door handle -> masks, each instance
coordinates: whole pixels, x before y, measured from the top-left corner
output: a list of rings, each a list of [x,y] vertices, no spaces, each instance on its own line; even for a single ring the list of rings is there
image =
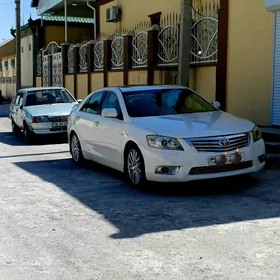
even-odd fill
[[[80,117],[78,115],[76,118],[76,121],[79,121]]]
[[[94,121],[94,124],[97,126],[100,124],[99,121]]]

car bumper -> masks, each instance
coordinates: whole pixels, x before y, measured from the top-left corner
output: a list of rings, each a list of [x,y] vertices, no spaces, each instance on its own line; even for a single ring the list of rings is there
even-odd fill
[[[255,173],[261,171],[265,165],[264,157],[265,151],[265,145],[263,140],[259,140],[258,142],[252,143],[248,147],[242,148],[239,152],[244,154],[244,162],[236,165],[234,164],[225,165],[221,167],[215,166],[210,166],[207,159],[211,156],[216,156],[222,153],[197,152],[189,147],[183,151],[167,151],[155,149],[145,146],[139,146],[144,158],[146,175],[146,176],[149,181],[160,182],[184,182],[196,180],[210,179],[231,176]],[[174,167],[174,172],[169,175],[156,173],[157,167]],[[178,167],[176,171],[175,167]]]
[[[31,125],[29,125],[30,130],[35,134],[38,135],[47,135],[58,134],[62,134],[67,133],[67,126],[60,127],[54,128],[53,129],[52,123],[44,123],[34,124],[34,123]]]

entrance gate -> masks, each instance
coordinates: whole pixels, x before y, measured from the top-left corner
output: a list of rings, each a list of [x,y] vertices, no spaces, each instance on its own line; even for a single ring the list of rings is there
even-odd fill
[[[63,86],[63,80],[62,49],[56,42],[50,42],[47,46],[45,50],[42,51],[43,63],[43,86],[56,86],[58,87]]]

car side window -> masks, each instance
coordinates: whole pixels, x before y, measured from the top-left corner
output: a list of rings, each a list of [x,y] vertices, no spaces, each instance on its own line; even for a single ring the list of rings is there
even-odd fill
[[[21,106],[23,103],[24,93],[21,93],[19,100],[19,105]]]
[[[119,118],[122,119],[122,113],[120,105],[118,98],[116,94],[112,92],[106,92],[106,94],[102,104],[101,111],[101,113],[103,109],[107,109],[112,108],[116,109]]]
[[[104,92],[98,92],[94,94],[93,94],[86,104],[84,104],[84,105],[81,109],[82,112],[86,112],[92,114],[100,114],[101,104],[102,99]]]
[[[19,105],[20,97],[21,97],[21,93],[19,93],[21,92],[17,93],[15,100],[14,105]]]

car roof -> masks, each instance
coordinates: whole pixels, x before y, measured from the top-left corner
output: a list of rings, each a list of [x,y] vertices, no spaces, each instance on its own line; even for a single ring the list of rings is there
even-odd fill
[[[45,90],[62,89],[66,89],[63,87],[32,87],[30,88],[25,88],[19,90],[21,91],[25,91],[27,92]]]
[[[135,91],[135,92],[143,90],[153,90],[170,89],[181,89],[186,88],[186,87],[179,85],[129,85],[125,86],[121,86],[107,87],[103,89],[106,90],[112,89],[110,90],[118,89],[122,92],[131,92]]]

